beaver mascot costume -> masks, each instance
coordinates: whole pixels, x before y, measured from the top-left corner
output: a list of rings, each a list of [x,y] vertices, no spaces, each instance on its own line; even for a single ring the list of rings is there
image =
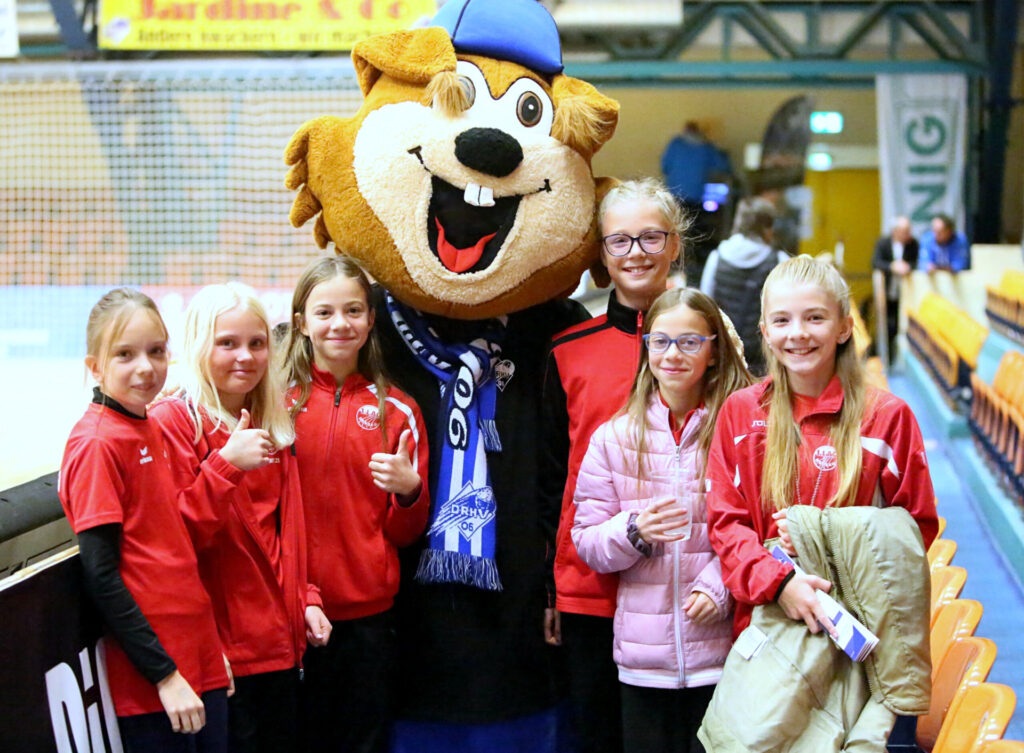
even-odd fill
[[[420,404],[430,440],[431,524],[421,541],[403,553],[402,583],[395,607],[399,643],[395,751],[555,751],[558,745],[554,659],[543,637],[546,547],[538,501],[541,388],[550,336],[587,317],[581,305],[566,298],[589,267],[600,285],[608,280],[598,261],[597,206],[612,181],[592,177],[590,158],[614,134],[619,106],[588,84],[563,74],[558,31],[549,13],[536,0],[448,0],[428,27],[373,37],[355,46],[353,60],[364,103],[354,118],[322,117],[302,125],[287,148],[288,187],[298,190],[290,217],[296,227],[315,217],[314,236],[319,245],[356,258],[381,285],[375,318],[390,376]]]

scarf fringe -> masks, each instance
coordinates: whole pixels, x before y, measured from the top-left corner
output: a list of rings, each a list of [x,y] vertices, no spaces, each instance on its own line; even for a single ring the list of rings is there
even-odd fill
[[[485,450],[489,452],[502,452],[502,445],[495,420],[491,419],[480,419],[479,424],[484,442]]]
[[[415,579],[421,583],[460,583],[487,590],[503,591],[496,563],[493,559],[474,556],[456,551],[426,549],[422,552]]]

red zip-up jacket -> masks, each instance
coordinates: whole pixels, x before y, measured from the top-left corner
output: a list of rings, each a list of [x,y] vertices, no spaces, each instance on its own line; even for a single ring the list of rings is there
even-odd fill
[[[545,444],[541,482],[542,503],[550,560],[553,553],[554,605],[559,611],[593,616],[610,617],[615,615],[618,574],[597,574],[582,562],[570,537],[576,508],[573,502],[577,476],[594,431],[622,408],[628,397],[640,355],[643,313],[622,305],[611,291],[606,314],[571,327],[553,338],[546,371],[543,404]]]
[[[305,528],[298,471],[292,448],[281,449],[272,455],[273,463],[245,472],[225,460],[219,452],[231,435],[223,425],[214,431],[212,422],[204,413],[203,434],[195,444],[195,428],[184,399],[175,396],[156,403],[149,414],[159,423],[169,450],[181,510],[198,555],[201,579],[212,600],[219,633],[234,674],[240,676],[289,669],[300,664],[306,645],[304,613],[307,605],[320,605],[319,593],[307,581]],[[257,513],[276,506],[276,526],[270,518],[261,525]]]
[[[301,482],[309,546],[308,565],[311,582],[319,586],[325,613],[330,621],[348,620],[380,613],[391,608],[400,580],[398,549],[416,541],[425,529],[429,512],[428,451],[422,415],[416,403],[398,388],[389,388],[386,400],[386,451],[378,416],[378,400],[374,385],[358,373],[351,374],[339,388],[331,374],[314,368],[311,395],[296,417],[296,452]],[[405,429],[410,429],[410,458],[421,479],[421,492],[409,506],[399,505],[394,496],[375,486],[368,466],[372,453],[381,452],[397,453],[400,436]]]
[[[778,535],[777,525],[761,502],[761,481],[768,415],[761,402],[770,379],[733,393],[720,410],[709,456],[707,503],[710,542],[722,561],[723,580],[737,601],[734,617],[734,636],[749,624],[752,606],[772,601],[791,568],[773,559],[763,547],[763,542]],[[867,405],[861,426],[862,472],[855,505],[898,505],[907,509],[920,528],[926,550],[936,536],[938,522],[933,489],[920,430],[908,404],[887,392],[868,386]],[[833,378],[819,397],[795,414],[802,438],[799,460],[798,498],[791,502],[825,507],[837,489],[839,478],[836,453],[828,434],[842,406],[843,392],[838,377]]]
[[[119,572],[126,587],[177,669],[198,694],[228,685],[210,601],[200,581],[195,555],[176,503],[167,449],[160,431],[152,420],[131,415],[107,398],[105,404],[93,403],[74,427],[66,445],[59,476],[59,497],[75,533],[112,523],[121,526]],[[156,687],[145,678],[115,639],[106,641],[107,676],[117,715],[126,716],[164,711]]]

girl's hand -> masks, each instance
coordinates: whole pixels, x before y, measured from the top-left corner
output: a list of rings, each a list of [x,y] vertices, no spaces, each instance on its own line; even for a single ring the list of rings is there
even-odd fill
[[[178,670],[175,671],[157,683],[158,696],[170,720],[173,731],[177,732],[193,734],[201,730],[205,723],[205,709],[202,701]]]
[[[309,644],[315,646],[325,646],[329,640],[332,628],[331,624],[327,617],[319,606],[312,605],[307,607],[305,611],[306,635]]]
[[[556,646],[561,645],[560,618],[560,613],[557,609],[551,608],[545,608],[544,617],[544,636],[546,644]]]
[[[683,607],[683,609],[689,619],[694,622],[701,625],[709,625],[719,620],[719,615],[717,607],[712,599],[705,593],[698,591],[693,591],[687,599]]]
[[[821,626],[834,638],[838,638],[838,632],[826,614],[815,594],[816,589],[828,593],[832,587],[830,582],[817,576],[796,574],[789,581],[778,598],[778,602],[787,616],[793,619],[804,621],[811,633],[817,633]]]
[[[408,499],[415,496],[421,487],[421,479],[412,464],[408,443],[411,436],[411,430],[405,429],[400,436],[397,453],[393,454],[379,452],[372,455],[368,465],[375,485],[386,491]]]
[[[227,693],[227,697],[233,696],[235,692],[235,685],[233,675],[228,658],[225,654],[222,654],[225,667],[229,682]]]
[[[639,514],[636,521],[639,534],[646,543],[651,544],[658,542],[669,543],[681,540],[686,536],[682,534],[669,534],[668,532],[686,525],[688,521],[688,512],[679,506],[675,498],[669,497],[653,502]]]
[[[798,556],[788,530],[787,510],[783,509],[773,513],[772,518],[775,520],[779,535],[779,543],[781,547],[789,556],[793,557]]]
[[[224,447],[220,449],[220,453],[223,458],[236,467],[246,471],[261,467],[269,461],[270,453],[276,448],[270,439],[269,433],[262,429],[250,429],[250,413],[244,408],[237,424]]]

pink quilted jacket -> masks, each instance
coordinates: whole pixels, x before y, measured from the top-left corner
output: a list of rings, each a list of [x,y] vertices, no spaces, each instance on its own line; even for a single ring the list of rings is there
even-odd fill
[[[657,395],[648,407],[648,430],[646,438],[647,478],[639,485],[636,478],[637,459],[636,440],[625,415],[601,425],[593,434],[579,473],[575,494],[576,512],[571,536],[583,561],[596,572],[620,572],[615,621],[613,659],[619,667],[619,680],[630,685],[669,689],[710,685],[718,682],[731,642],[731,597],[723,584],[720,563],[708,540],[706,512],[697,459],[697,434],[707,412],[702,408],[690,415],[678,447],[670,430],[668,409]],[[681,479],[693,519],[691,536],[687,541],[654,545],[651,557],[645,557],[626,538],[629,513],[640,511],[652,501],[673,495],[673,478]],[[682,607],[693,590],[707,594],[717,604],[719,620],[708,626],[689,621]]]

